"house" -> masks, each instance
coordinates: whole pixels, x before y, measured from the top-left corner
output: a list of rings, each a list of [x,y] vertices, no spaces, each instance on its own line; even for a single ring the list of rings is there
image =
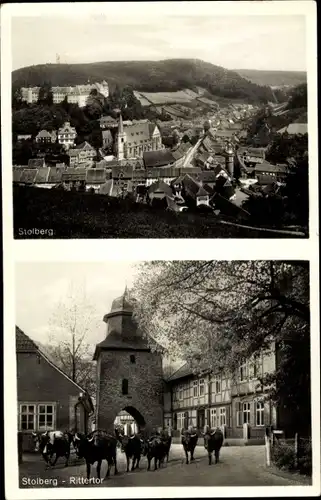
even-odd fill
[[[187,362],[167,379],[167,397],[164,398],[165,404],[164,412],[165,424],[172,426],[174,437],[180,435],[181,430],[191,425],[195,426],[199,431],[203,431],[205,425],[221,428],[225,437],[245,441],[255,440],[264,444],[265,427],[273,424],[275,428],[283,427],[282,415],[278,408],[272,405],[270,401],[265,399],[266,391],[259,382],[259,378],[267,373],[271,373],[276,369],[277,359],[276,349],[271,349],[271,351],[261,355],[255,360],[248,360],[243,363],[233,377],[229,376],[225,373],[215,373],[209,370],[199,376],[193,372],[192,368]]]
[[[84,142],[68,150],[68,154],[70,158],[70,166],[82,165],[87,164],[92,165],[96,155],[96,151],[86,140]]]
[[[101,168],[96,168],[98,167],[94,168],[87,169],[86,174],[86,190],[94,190],[95,192],[99,192],[100,188],[105,184],[107,179],[109,179],[109,175],[106,170],[107,169]]]
[[[66,169],[66,170],[62,172],[62,176],[61,180],[63,184],[66,188],[70,190],[73,189],[81,190],[85,191],[86,179],[86,168],[80,167],[82,168],[76,168],[70,167]]]
[[[19,142],[27,140],[29,140],[33,137],[32,136],[31,134],[19,134],[21,135],[17,135],[17,141]]]
[[[161,180],[159,180],[150,185],[150,186],[147,191],[149,199],[152,201],[154,199],[162,200],[166,198],[166,196],[172,197],[173,196],[173,192],[170,186],[165,182]]]
[[[118,127],[118,123],[117,120],[116,120],[110,116],[104,116],[99,119],[100,127],[103,129],[113,129]]]
[[[75,138],[77,137],[77,133],[75,128],[71,126],[69,122],[65,122],[63,126],[59,128],[58,133],[58,140],[59,144],[61,144],[67,149],[74,145]]]
[[[73,381],[59,368],[53,362],[37,345],[37,344],[16,325],[17,390],[18,418],[18,429],[23,435],[23,451],[34,451],[32,432],[44,432],[48,430],[68,430],[75,429],[81,432],[89,432],[88,422],[89,416],[94,410],[91,398],[86,390]]]
[[[259,164],[264,162],[265,158],[265,148],[251,148],[239,147],[237,151],[237,155],[240,157],[241,161],[248,165],[246,166]]]
[[[289,169],[287,165],[279,164],[275,165],[268,162],[264,160],[262,163],[255,165],[254,172],[255,176],[258,177],[258,175],[263,176],[269,176],[273,178],[275,180],[281,180],[287,177],[287,175],[289,171]]]
[[[50,132],[46,130],[41,130],[37,135],[35,139],[36,142],[39,143],[55,143],[57,139],[57,135],[55,131]]]

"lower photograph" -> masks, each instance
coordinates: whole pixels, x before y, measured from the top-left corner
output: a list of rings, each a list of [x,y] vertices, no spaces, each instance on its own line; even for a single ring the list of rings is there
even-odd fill
[[[312,484],[311,400],[309,262],[305,261],[184,261],[20,262],[15,265],[18,454],[19,488],[46,488],[156,486],[308,486]]]

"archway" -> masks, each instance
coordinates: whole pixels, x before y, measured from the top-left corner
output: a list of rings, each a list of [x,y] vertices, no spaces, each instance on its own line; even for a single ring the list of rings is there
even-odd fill
[[[126,406],[118,413],[114,421],[114,426],[122,429],[125,435],[132,435],[139,432],[143,431],[146,425],[145,419],[139,411],[135,408],[130,406]]]

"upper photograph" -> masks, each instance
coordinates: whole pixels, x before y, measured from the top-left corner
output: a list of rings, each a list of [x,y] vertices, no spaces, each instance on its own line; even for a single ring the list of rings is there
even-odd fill
[[[216,14],[209,2],[202,2],[204,9],[182,9],[183,2],[171,2],[171,13],[167,2],[143,3],[125,4],[101,4],[105,13],[89,15],[71,14],[67,4],[60,4],[56,14],[12,17],[11,28],[12,65],[12,140],[14,237],[18,239],[121,238],[309,238],[309,164],[307,91],[308,69],[308,32],[306,16],[294,14],[266,15]]]

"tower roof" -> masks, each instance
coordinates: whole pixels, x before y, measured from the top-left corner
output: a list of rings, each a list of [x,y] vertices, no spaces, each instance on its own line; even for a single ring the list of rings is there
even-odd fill
[[[132,313],[133,312],[133,308],[129,301],[129,298],[127,286],[126,287],[124,293],[119,297],[113,300],[110,313],[121,312],[128,312]]]
[[[119,118],[118,133],[119,134],[123,134],[124,130],[123,129],[123,124],[122,115],[120,112]]]
[[[107,324],[107,336],[103,341],[96,345],[94,360],[97,360],[101,351],[106,350],[150,351],[147,338],[146,340],[140,332],[135,321],[132,317],[133,313],[133,306],[130,302],[127,286],[126,287],[124,293],[119,297],[113,300],[110,312],[104,316],[104,320]]]

